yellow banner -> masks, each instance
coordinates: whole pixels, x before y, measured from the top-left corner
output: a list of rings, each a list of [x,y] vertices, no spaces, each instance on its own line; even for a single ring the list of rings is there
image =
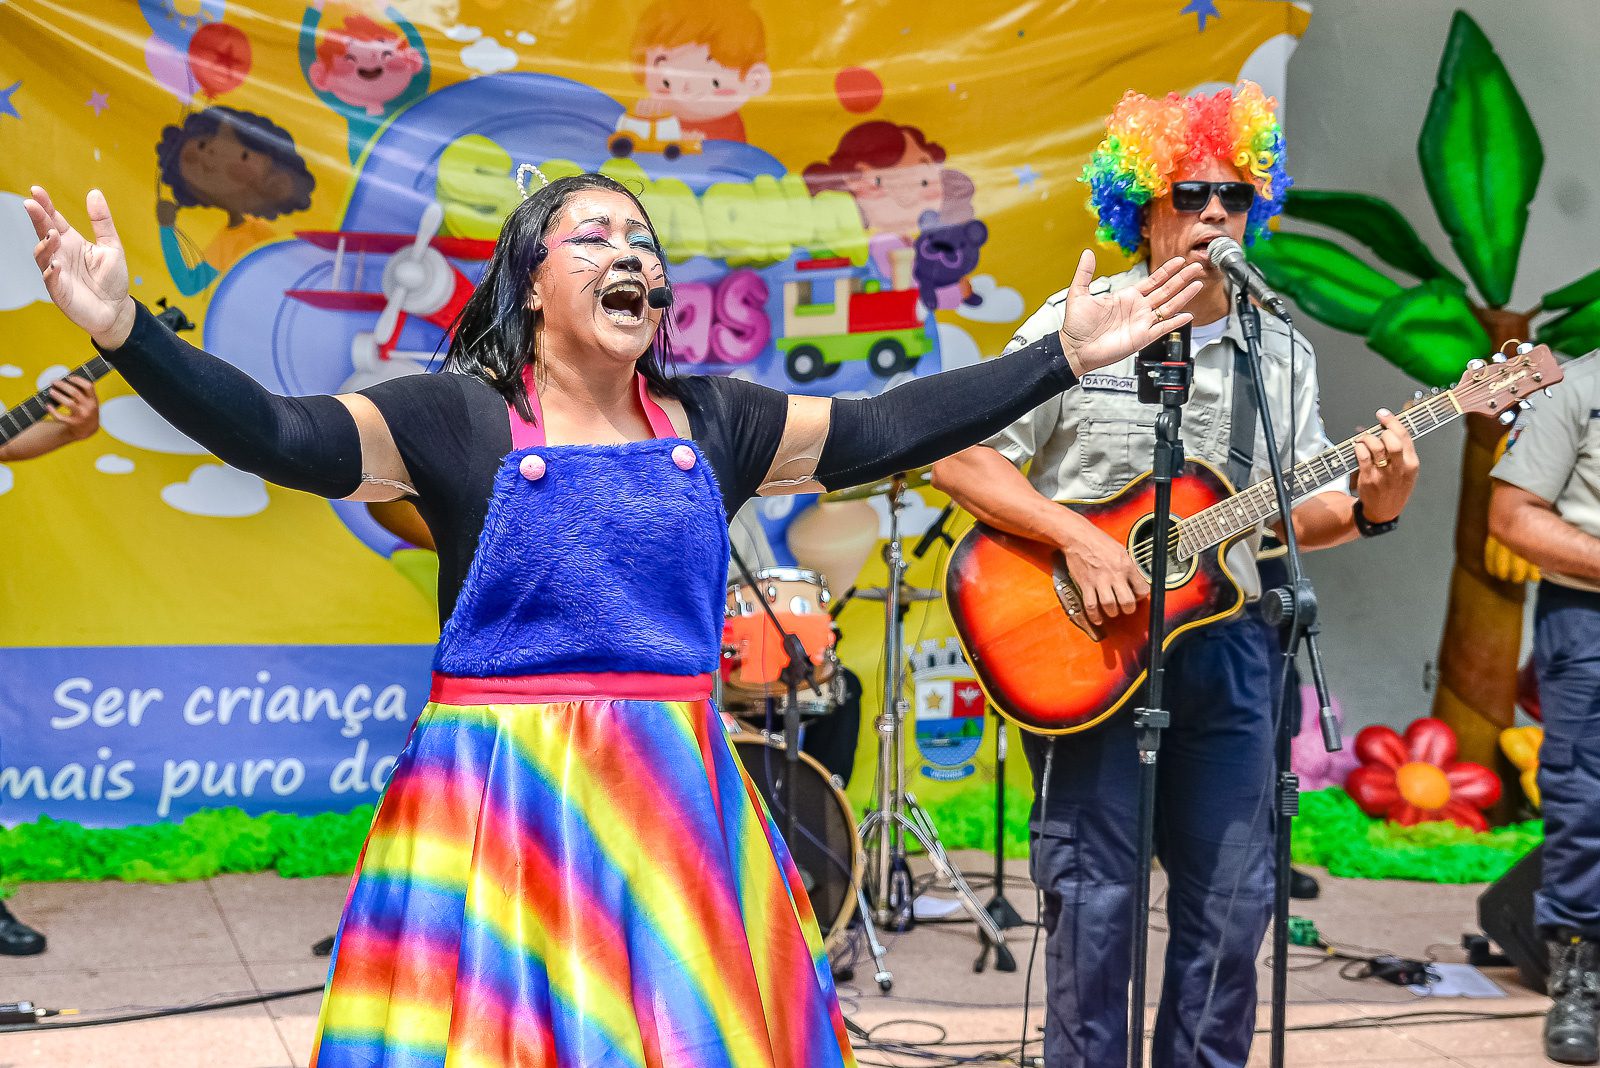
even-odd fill
[[[0,8],[0,407],[12,408],[94,352],[43,297],[19,200],[39,183],[78,221],[87,189],[103,189],[115,213],[140,300],[197,324],[189,337],[283,394],[335,393],[426,368],[518,192],[517,166],[536,163],[548,175],[600,168],[640,188],[673,260],[681,372],[738,374],[794,392],[860,395],[999,351],[1022,319],[1059,287],[1094,231],[1077,174],[1123,91],[1183,92],[1248,76],[1281,93],[1285,63],[1309,16],[1302,6],[1246,0],[980,0],[936,6],[899,0],[826,6],[698,0],[540,5],[493,0],[295,3],[260,0],[9,0]],[[265,647],[428,646],[438,635],[430,560],[359,505],[321,501],[222,466],[156,416],[114,375],[101,382],[102,434],[39,459],[0,465],[0,507],[8,546],[0,572],[0,649],[68,649],[81,675],[93,678],[99,649],[214,650]],[[762,505],[774,562],[818,566],[840,587],[881,583],[882,500],[825,514],[808,498]],[[941,604],[918,604],[907,618],[907,653],[924,657],[907,699],[970,714],[944,642],[953,632]],[[868,786],[882,643],[881,605],[846,608],[842,654],[866,684],[863,737],[853,795]],[[926,731],[933,749],[910,747],[931,786],[972,783],[983,719]],[[0,720],[43,716],[61,678],[39,678],[37,691],[0,688]],[[903,531],[915,539],[944,501],[919,490]],[[912,584],[938,587],[942,550],[913,564]],[[1119,254],[1100,252],[1102,273],[1125,266]]]

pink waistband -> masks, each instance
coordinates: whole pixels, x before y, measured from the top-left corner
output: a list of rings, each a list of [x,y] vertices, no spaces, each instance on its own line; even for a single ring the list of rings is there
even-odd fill
[[[567,674],[477,678],[433,674],[430,700],[436,703],[454,705],[505,704],[605,699],[629,700],[690,701],[707,699],[712,695],[712,675],[678,676],[637,672]]]

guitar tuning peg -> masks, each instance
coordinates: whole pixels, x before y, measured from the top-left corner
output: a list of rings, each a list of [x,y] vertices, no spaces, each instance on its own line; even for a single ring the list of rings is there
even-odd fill
[[[1423,399],[1426,395],[1423,390],[1419,389],[1413,392],[1413,400],[1419,401]]]
[[[1501,364],[1507,362],[1507,357],[1504,353],[1496,352],[1492,358],[1492,362],[1496,364]]]
[[[1497,419],[1500,424],[1508,426],[1515,422],[1519,411],[1519,406],[1513,406],[1500,414]]]
[[[1440,387],[1432,387],[1430,391],[1430,396],[1435,396],[1439,395],[1441,391]]]
[[[1553,397],[1553,393],[1552,393],[1550,388],[1546,387],[1542,391],[1546,397]]]
[[[1468,370],[1481,370],[1487,366],[1486,360],[1480,359],[1474,359],[1469,361],[1466,366]]]
[[[1529,342],[1521,342],[1517,348],[1517,352],[1519,355],[1531,352],[1535,346]]]

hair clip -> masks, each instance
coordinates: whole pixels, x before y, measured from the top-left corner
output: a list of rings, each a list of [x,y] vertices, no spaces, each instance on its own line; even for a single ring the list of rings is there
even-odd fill
[[[550,182],[538,167],[530,163],[522,163],[516,170],[516,181],[523,199],[527,199],[531,194],[528,185],[529,174],[538,176],[542,186],[548,186]]]

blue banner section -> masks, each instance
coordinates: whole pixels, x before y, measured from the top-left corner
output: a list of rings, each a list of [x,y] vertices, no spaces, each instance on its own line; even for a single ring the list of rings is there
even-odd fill
[[[0,822],[15,824],[47,816],[94,826],[117,826],[183,818],[199,809],[235,805],[253,814],[274,811],[306,814],[375,802],[428,692],[432,645],[372,646],[222,646],[0,649]]]

